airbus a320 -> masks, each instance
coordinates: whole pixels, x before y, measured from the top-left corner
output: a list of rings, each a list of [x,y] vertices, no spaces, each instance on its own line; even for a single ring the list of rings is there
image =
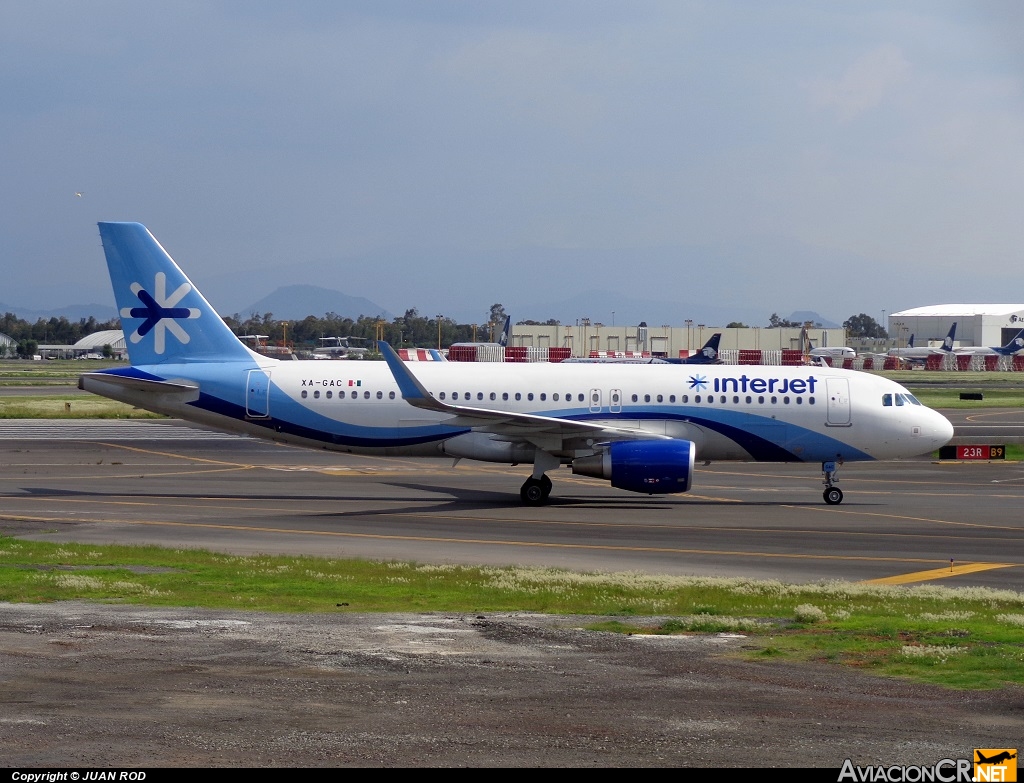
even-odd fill
[[[535,506],[547,502],[552,486],[548,473],[565,464],[576,474],[607,480],[615,488],[646,494],[683,493],[691,488],[695,459],[822,463],[825,503],[840,503],[844,496],[836,481],[836,469],[845,462],[895,459],[922,454],[942,446],[953,436],[950,423],[895,382],[866,373],[821,367],[642,364],[475,363],[424,362],[413,371],[387,344],[380,345],[387,361],[280,361],[255,353],[243,345],[145,227],[137,223],[99,223],[100,233],[132,366],[83,374],[78,385],[85,390],[209,427],[312,448],[387,456],[453,457],[534,466],[519,492],[522,502]]]

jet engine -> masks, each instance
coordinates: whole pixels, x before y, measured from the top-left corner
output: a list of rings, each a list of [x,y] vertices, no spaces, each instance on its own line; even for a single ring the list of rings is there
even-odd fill
[[[695,449],[692,441],[673,439],[669,440],[623,441],[612,443],[600,454],[575,459],[572,463],[572,473],[609,480],[612,486],[625,490],[649,494],[683,493],[689,490],[694,467]]]

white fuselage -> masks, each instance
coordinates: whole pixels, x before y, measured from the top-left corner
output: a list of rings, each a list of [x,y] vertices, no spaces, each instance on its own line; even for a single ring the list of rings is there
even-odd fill
[[[945,417],[921,405],[900,385],[872,374],[821,367],[686,365],[459,363],[417,363],[413,374],[432,397],[454,406],[532,414],[650,432],[652,436],[693,441],[699,460],[803,461],[889,459],[924,454],[948,442],[953,431]],[[155,394],[106,383],[93,374],[82,379],[88,390],[205,425],[286,442],[342,451],[398,455],[452,455],[498,462],[532,462],[534,448],[466,426],[448,414],[416,408],[406,402],[387,363],[370,361],[284,362],[254,357],[253,361],[142,366],[136,369],[155,378],[198,385],[194,395]],[[550,449],[562,462],[600,450],[602,444],[583,441]],[[536,444],[543,432],[529,437]]]

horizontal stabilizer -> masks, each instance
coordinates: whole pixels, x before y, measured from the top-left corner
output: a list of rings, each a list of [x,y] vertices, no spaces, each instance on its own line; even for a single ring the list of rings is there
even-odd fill
[[[80,376],[78,387],[84,391],[93,391],[90,387],[94,382],[108,384],[131,390],[153,393],[165,394],[198,392],[199,386],[195,383],[163,381],[104,373],[85,373]]]

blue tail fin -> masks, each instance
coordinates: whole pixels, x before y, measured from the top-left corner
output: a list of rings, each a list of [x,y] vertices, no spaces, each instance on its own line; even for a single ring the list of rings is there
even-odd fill
[[[511,316],[506,316],[506,320],[501,334],[497,343],[504,348],[508,345],[508,341],[510,330]]]
[[[1024,328],[1013,338],[1006,345],[992,349],[998,354],[1006,356],[1011,356],[1024,349]]]
[[[138,223],[116,223],[100,222],[99,229],[130,358],[132,365],[191,362],[217,362],[252,359],[254,355],[239,341],[220,317],[145,227]]]
[[[951,328],[943,341],[941,348],[942,352],[953,353],[953,346],[957,324],[957,322],[953,322]]]

